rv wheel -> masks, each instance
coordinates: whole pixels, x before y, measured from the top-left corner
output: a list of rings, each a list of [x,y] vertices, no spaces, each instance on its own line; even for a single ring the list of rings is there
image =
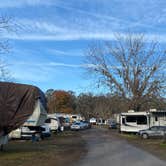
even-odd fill
[[[148,134],[144,133],[146,134],[142,134],[142,138],[147,139],[148,139]]]

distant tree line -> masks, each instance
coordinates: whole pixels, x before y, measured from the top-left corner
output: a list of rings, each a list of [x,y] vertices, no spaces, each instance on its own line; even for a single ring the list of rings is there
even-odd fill
[[[117,113],[128,111],[128,104],[129,104],[128,100],[124,98],[121,96],[109,94],[110,93],[106,94],[95,95],[91,93],[82,93],[78,95],[75,95],[75,93],[71,91],[58,90],[49,89],[46,93],[47,100],[49,112],[52,113],[58,112],[63,113],[79,113],[88,118],[94,117],[99,118],[97,117],[107,118],[111,117],[112,114]],[[166,108],[166,100],[163,98],[158,98],[154,97],[148,99],[148,102],[145,102],[142,106],[140,111],[145,111],[150,109],[154,109],[162,110]]]

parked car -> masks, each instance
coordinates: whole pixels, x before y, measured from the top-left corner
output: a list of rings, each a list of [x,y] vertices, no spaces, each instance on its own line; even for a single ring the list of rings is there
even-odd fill
[[[110,121],[109,124],[108,128],[109,126],[109,129],[117,129],[117,123],[114,121]]]
[[[75,122],[71,125],[70,129],[73,130],[81,130],[86,128],[86,124],[85,124],[82,122]]]
[[[142,138],[147,139],[151,137],[164,137],[164,134],[166,134],[166,126],[152,126],[154,127],[150,127],[149,129],[144,130],[140,130],[138,134],[139,134]]]
[[[90,129],[91,127],[91,123],[88,121],[82,121],[85,125],[86,130],[87,129]]]

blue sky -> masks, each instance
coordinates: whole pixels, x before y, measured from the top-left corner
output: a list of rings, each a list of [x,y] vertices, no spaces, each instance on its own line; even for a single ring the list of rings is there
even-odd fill
[[[21,28],[19,28],[17,34],[12,33],[6,34],[4,37],[9,39],[11,43],[12,49],[10,54],[4,56],[4,58],[8,64],[15,81],[22,83],[32,84],[38,86],[44,91],[50,88],[57,89],[72,90],[78,93],[86,91],[95,91],[91,85],[91,80],[88,80],[84,75],[86,65],[84,62],[84,58],[86,48],[92,41],[105,40],[113,40],[116,32],[126,34],[129,30],[135,33],[145,33],[148,40],[156,39],[164,44],[166,41],[166,0],[83,0],[0,0],[0,14],[5,15],[12,16],[14,20]]]

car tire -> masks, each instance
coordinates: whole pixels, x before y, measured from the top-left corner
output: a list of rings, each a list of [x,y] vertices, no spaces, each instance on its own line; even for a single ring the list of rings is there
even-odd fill
[[[142,138],[144,139],[148,139],[148,134],[144,133],[143,135],[142,133]]]

